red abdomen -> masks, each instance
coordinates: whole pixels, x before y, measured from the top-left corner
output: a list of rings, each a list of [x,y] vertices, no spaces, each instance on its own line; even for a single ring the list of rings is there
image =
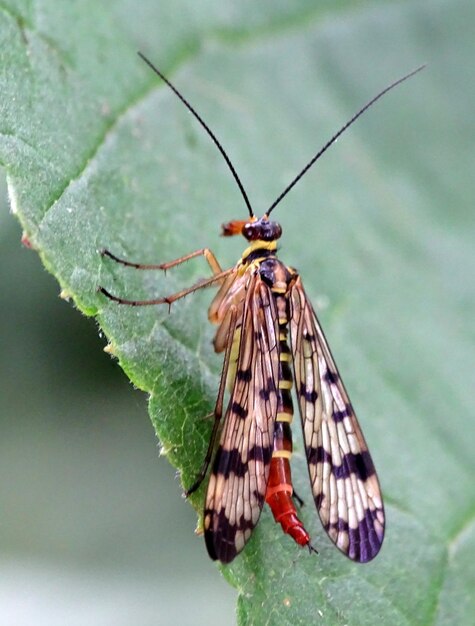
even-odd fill
[[[290,465],[288,459],[274,456],[271,460],[270,473],[266,494],[266,501],[270,507],[276,522],[280,523],[284,533],[289,534],[300,546],[307,546],[310,542],[310,536],[299,519],[297,513],[292,497],[293,489],[291,481]]]

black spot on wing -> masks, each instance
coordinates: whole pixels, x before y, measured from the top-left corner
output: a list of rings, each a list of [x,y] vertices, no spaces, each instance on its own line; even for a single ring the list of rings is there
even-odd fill
[[[245,520],[242,515],[237,524],[231,524],[228,519],[223,509],[219,513],[206,509],[204,513],[206,519],[207,516],[211,517],[212,522],[210,526],[204,533],[206,546],[210,557],[214,560],[218,560],[224,563],[228,563],[232,561],[237,554],[236,542],[235,542],[237,531],[253,530],[254,524],[249,520]]]
[[[342,410],[337,410],[333,412],[333,418],[336,422],[340,422],[344,420],[346,417],[350,417],[353,413],[353,409],[351,405],[352,404],[347,404],[347,406]]]
[[[336,543],[339,537],[335,537],[335,531],[339,534],[343,533],[348,535],[349,543],[347,547],[343,552],[350,558],[355,561],[363,563],[370,561],[378,554],[382,544],[384,533],[377,519],[378,514],[383,513],[380,511],[371,511],[367,509],[363,518],[358,524],[356,528],[350,528],[348,522],[342,518],[338,518],[337,522],[323,524],[332,541]]]
[[[352,473],[354,475],[363,482],[376,473],[372,459],[368,451],[363,451],[359,453],[347,453],[342,456],[342,463],[338,465],[333,464],[332,454],[325,450],[323,446],[314,447],[310,446],[306,448],[308,464],[316,465],[319,463],[327,463],[331,465],[331,470],[336,479],[344,479],[349,478]]]
[[[275,392],[277,388],[275,380],[271,377],[270,376],[267,380],[267,389],[271,392]]]
[[[259,391],[259,396],[264,402],[268,401],[271,397],[276,391],[276,385],[273,379],[269,377],[266,382]]]
[[[253,490],[253,494],[254,498],[257,502],[260,509],[263,507],[265,499],[265,494],[263,493],[258,492],[257,490]]]
[[[242,457],[238,449],[226,450],[220,446],[216,452],[212,470],[215,475],[223,475],[227,479],[232,471],[236,476],[241,477],[245,475],[247,471],[247,464],[242,463]]]
[[[329,522],[325,524],[324,525],[325,530],[329,533],[332,531],[344,532],[348,532],[349,530],[349,526],[347,521],[339,517],[336,523],[331,523]]]
[[[348,453],[343,456],[342,463],[341,465],[332,465],[332,471],[336,479],[344,479],[349,478],[350,474],[354,474],[358,478],[364,482],[369,477],[375,475],[375,469],[370,455],[367,450],[359,453]]]
[[[329,384],[337,384],[339,380],[339,376],[338,372],[327,369],[325,372],[323,377],[325,381]]]
[[[273,446],[263,446],[255,445],[250,448],[248,455],[248,461],[256,461],[261,462],[265,465],[269,464],[272,456]]]
[[[317,465],[318,463],[322,463],[326,462],[327,463],[332,464],[332,457],[330,453],[325,450],[323,446],[316,447],[307,447],[306,449],[307,455],[307,459],[309,464]]]
[[[375,522],[378,512],[366,509],[364,518],[359,523],[356,529],[348,528],[349,538],[348,556],[353,560],[363,563],[370,561],[377,555],[381,547],[384,535],[383,531],[376,530]]]
[[[242,382],[250,382],[252,379],[252,368],[250,367],[246,369],[237,370],[237,379]]]
[[[306,330],[303,331],[303,336],[305,340],[311,343],[313,343],[315,340],[315,335]]]
[[[271,393],[268,388],[261,388],[259,391],[259,397],[265,402],[269,400]]]
[[[299,391],[300,396],[306,400],[308,402],[314,404],[318,398],[318,392],[314,389],[307,389],[306,385],[303,381],[300,386]]]
[[[232,413],[236,415],[238,417],[242,419],[246,418],[248,414],[248,410],[235,400],[232,404],[231,409]]]
[[[320,492],[320,493],[314,496],[314,500],[317,510],[320,510],[323,500],[325,496],[324,496],[323,492]]]
[[[217,448],[212,472],[217,475],[223,475],[226,479],[232,473],[238,477],[244,477],[248,471],[250,461],[255,461],[263,463],[265,465],[269,464],[272,456],[272,447],[265,447],[258,445],[251,446],[247,453],[247,461],[243,463],[241,452],[235,448],[231,450],[224,449],[221,445]]]

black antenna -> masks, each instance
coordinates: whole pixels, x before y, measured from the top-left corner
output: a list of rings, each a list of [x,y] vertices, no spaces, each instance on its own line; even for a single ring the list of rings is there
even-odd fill
[[[375,96],[358,111],[317,153],[276,199],[267,211],[266,213],[267,217],[271,212],[280,202],[294,186],[312,166],[341,135],[370,107],[385,94],[392,89],[426,67],[426,65],[424,64],[392,83]]]
[[[197,112],[168,79],[154,66],[152,62],[148,59],[140,52],[138,52],[139,57],[164,81],[198,121],[211,138],[219,150],[228,166],[241,192],[251,217],[255,216],[251,206],[251,205],[245,190],[233,165],[221,144],[215,135]]]

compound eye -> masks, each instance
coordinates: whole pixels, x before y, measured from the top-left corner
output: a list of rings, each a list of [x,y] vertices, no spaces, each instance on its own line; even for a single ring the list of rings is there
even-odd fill
[[[245,238],[250,241],[256,238],[256,230],[254,226],[254,224],[248,223],[242,228],[242,233]]]

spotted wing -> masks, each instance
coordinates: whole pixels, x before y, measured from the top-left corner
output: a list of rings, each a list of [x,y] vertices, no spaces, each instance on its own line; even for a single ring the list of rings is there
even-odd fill
[[[308,466],[314,499],[322,523],[329,536],[339,549],[354,561],[367,562],[374,558],[380,549],[384,534],[384,512],[381,493],[375,469],[358,422],[322,331],[311,305],[298,278],[290,293],[290,325],[296,387],[300,408]]]
[[[274,299],[270,289],[256,273],[250,280],[244,303],[239,346],[236,370],[219,445],[214,460],[207,493],[204,516],[204,529],[206,545],[211,557],[227,564],[242,550],[259,518],[264,502],[273,446],[274,422],[277,410],[277,401],[279,350],[278,320]]]

